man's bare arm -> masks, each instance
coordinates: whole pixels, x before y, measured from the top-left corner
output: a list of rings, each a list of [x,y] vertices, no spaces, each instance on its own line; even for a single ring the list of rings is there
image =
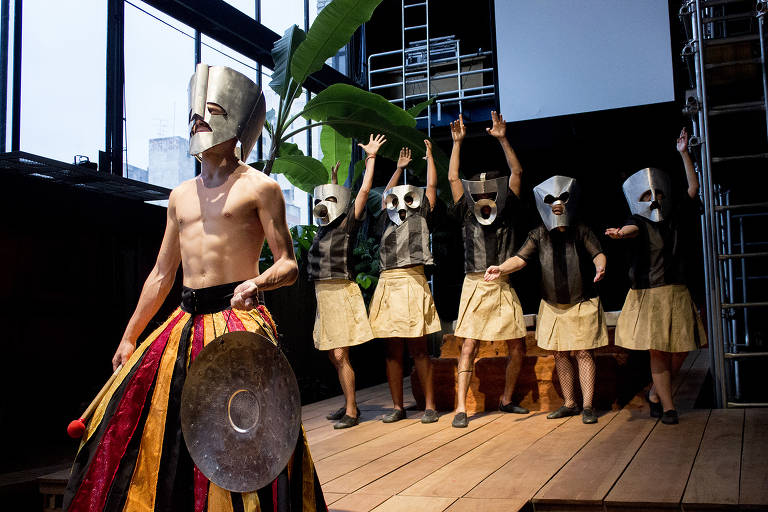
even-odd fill
[[[112,361],[113,369],[126,362],[135,349],[137,339],[160,308],[171,289],[175,280],[175,276],[181,261],[178,226],[175,219],[175,191],[169,196],[169,205],[167,211],[167,222],[165,232],[155,265],[144,283],[136,308],[125,330],[120,343]]]
[[[484,276],[484,281],[492,281],[497,279],[504,275],[512,273],[524,268],[527,264],[525,260],[516,255],[504,261],[501,265],[488,267]]]
[[[694,199],[697,195],[699,190],[699,182],[698,177],[695,171],[694,165],[690,155],[688,152],[688,142],[689,136],[686,128],[684,127],[681,132],[679,137],[677,140],[677,149],[683,161],[688,185],[687,192],[690,198]]]
[[[453,145],[450,157],[448,177],[451,189],[452,196],[454,203],[458,202],[463,196],[464,190],[459,174],[460,166],[460,148],[466,133],[466,129],[463,123],[463,117],[460,113],[458,120],[450,123],[451,134],[453,141]]]
[[[430,210],[434,209],[437,202],[437,172],[432,153],[432,142],[425,138],[424,142],[425,144],[426,154],[425,158],[427,163],[427,181],[425,194],[430,203]]]
[[[368,145],[358,144],[366,153],[365,168],[364,178],[355,200],[355,209],[354,214],[356,219],[360,220],[363,216],[373,182],[374,171],[376,156],[379,149],[386,141],[386,138],[380,134],[375,137],[371,133]]]
[[[506,125],[502,115],[497,113],[496,111],[492,111],[492,128],[486,128],[487,133],[495,137],[498,141],[503,149],[510,172],[509,187],[512,192],[519,197],[521,192],[521,183],[522,167],[511,145],[506,137]]]

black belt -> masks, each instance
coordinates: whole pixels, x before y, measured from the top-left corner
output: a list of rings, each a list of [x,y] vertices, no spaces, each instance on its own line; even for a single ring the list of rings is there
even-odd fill
[[[242,281],[198,289],[183,287],[182,292],[181,310],[193,315],[202,314],[208,314],[222,311],[229,308],[235,289]]]

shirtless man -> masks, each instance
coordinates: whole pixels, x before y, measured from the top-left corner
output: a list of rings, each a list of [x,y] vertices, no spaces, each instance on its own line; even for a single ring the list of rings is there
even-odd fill
[[[303,486],[303,468],[313,467],[304,436],[298,438],[290,469],[286,467],[273,485],[248,494],[229,492],[208,481],[192,462],[183,440],[180,418],[181,393],[188,366],[206,344],[225,331],[244,330],[261,333],[276,343],[276,330],[267,309],[258,305],[257,290],[269,290],[294,283],[298,272],[285,215],[284,199],[278,183],[241,162],[236,155],[248,155],[264,123],[264,99],[259,87],[242,74],[227,68],[200,65],[190,84],[190,151],[202,160],[202,175],[179,185],[170,195],[166,228],[156,264],[144,285],[137,306],[113,358],[113,368],[123,367],[89,424],[72,471],[65,500],[65,510],[227,510],[250,509],[255,502],[265,509],[288,506],[293,510],[326,510],[317,477],[311,486]],[[163,303],[172,286],[180,262],[183,270],[182,304],[162,326],[136,347],[138,337]],[[275,258],[275,264],[260,276],[258,267],[261,248],[265,238]]]

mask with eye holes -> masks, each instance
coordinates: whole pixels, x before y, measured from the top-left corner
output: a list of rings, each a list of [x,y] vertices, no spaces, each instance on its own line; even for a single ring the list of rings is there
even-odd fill
[[[314,206],[312,212],[316,222],[319,226],[324,226],[329,224],[341,216],[348,208],[351,198],[351,191],[346,186],[331,184],[316,186],[313,193],[314,199]]]
[[[552,230],[558,227],[566,227],[574,223],[579,192],[578,184],[575,179],[569,177],[556,175],[537,185],[534,189],[534,194],[537,208],[547,230]],[[563,211],[559,214],[555,213],[554,209]]]
[[[462,180],[466,199],[478,222],[483,225],[490,225],[501,214],[505,207],[509,189],[509,177],[503,176],[498,178],[490,179],[485,179],[486,173],[480,173],[480,180]]]
[[[265,120],[266,109],[264,96],[260,87],[243,74],[223,66],[210,66],[199,63],[189,82],[189,106],[190,154],[200,158],[200,154],[212,147],[233,138],[237,139],[240,144],[235,151],[237,158],[244,160],[248,157],[261,133]]]
[[[407,218],[417,213],[421,204],[424,199],[424,189],[410,185],[401,185],[390,188],[384,192],[386,212],[389,218],[394,224],[399,225]]]
[[[660,222],[668,217],[671,206],[671,186],[668,176],[661,170],[654,168],[645,168],[631,175],[623,184],[623,190],[632,214],[642,216],[654,222]]]

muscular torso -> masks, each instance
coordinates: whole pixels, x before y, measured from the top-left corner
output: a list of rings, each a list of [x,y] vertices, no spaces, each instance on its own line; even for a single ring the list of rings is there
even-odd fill
[[[177,223],[183,272],[183,285],[192,288],[201,288],[249,279],[259,275],[259,258],[265,235],[258,214],[256,203],[260,180],[270,179],[254,170],[246,170],[241,167],[230,175],[222,185],[207,189],[200,177],[183,183],[176,190],[172,213]]]

